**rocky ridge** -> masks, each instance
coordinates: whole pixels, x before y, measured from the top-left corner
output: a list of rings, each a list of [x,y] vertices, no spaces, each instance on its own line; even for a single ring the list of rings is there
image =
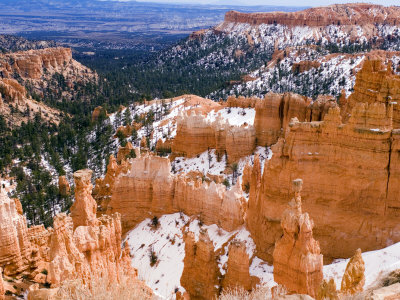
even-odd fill
[[[46,48],[44,49],[30,50],[6,53],[0,55],[0,90],[1,94],[0,103],[0,112],[10,124],[14,126],[19,124],[23,121],[26,122],[29,118],[37,113],[41,113],[42,117],[57,124],[60,120],[61,116],[61,112],[46,105],[39,100],[43,98],[48,90],[58,94],[60,99],[63,98],[71,100],[74,98],[76,86],[84,85],[90,82],[96,82],[98,78],[97,74],[88,68],[83,66],[72,58],[72,51],[68,48]],[[20,113],[15,115],[14,110]]]
[[[382,60],[387,64],[391,61],[394,72],[398,74],[400,58],[400,53],[380,50],[375,50],[365,53],[331,53],[324,51],[313,45],[294,48],[287,48],[283,50],[277,50],[267,65],[248,74],[256,79],[255,80],[244,82],[240,82],[232,86],[213,92],[209,97],[226,99],[225,98],[236,95],[244,95],[262,98],[269,92],[281,93],[287,91],[297,93],[315,98],[320,95],[324,94],[328,94],[338,98],[344,91],[348,97],[354,90],[356,75],[366,60]]]
[[[132,280],[136,280],[136,272],[130,265],[129,252],[121,248],[121,221],[119,213],[98,218],[94,215],[84,220],[85,217],[90,216],[88,206],[82,203],[86,201],[90,203],[91,195],[84,192],[91,189],[90,181],[91,171],[83,170],[75,173],[77,187],[75,196],[81,204],[75,206],[74,215],[58,214],[54,220],[54,227],[46,229],[42,226],[27,228],[26,220],[23,214],[22,209],[17,199],[11,199],[1,190],[0,209],[3,213],[1,231],[1,256],[0,264],[3,268],[6,275],[20,276],[24,274],[35,282],[42,284],[51,284],[52,289],[39,289],[39,285],[35,285],[30,288],[29,299],[57,294],[57,288],[64,282],[70,280],[91,280],[91,278],[106,278],[117,283],[121,276],[129,276]],[[80,224],[79,222],[86,224],[75,228],[72,224]],[[153,294],[147,290],[147,296]]]
[[[386,6],[362,3],[355,4],[336,4],[328,6],[311,8],[302,11],[294,12],[249,13],[242,13],[234,11],[226,13],[225,18],[225,22],[246,23],[254,25],[269,24],[280,24],[288,26],[300,26],[319,27],[333,25],[353,25],[364,26],[372,24],[376,24],[389,25],[393,26],[398,25],[398,18],[400,14],[400,9],[395,6],[386,7]]]

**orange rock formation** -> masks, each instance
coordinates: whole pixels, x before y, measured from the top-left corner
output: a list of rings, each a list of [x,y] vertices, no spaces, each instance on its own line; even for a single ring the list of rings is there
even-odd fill
[[[0,57],[1,70],[4,77],[10,77],[11,73],[18,73],[22,78],[39,79],[43,74],[45,69],[49,72],[63,68],[65,64],[69,63],[72,59],[72,52],[70,48],[63,48],[48,48],[44,49],[15,52],[6,54]],[[8,61],[12,61],[13,63],[9,65]]]
[[[399,175],[399,158],[395,154],[398,148],[398,131],[392,129],[393,104],[377,103],[368,104],[358,103],[354,108],[347,124],[342,124],[339,107],[332,107],[321,122],[299,122],[296,118],[291,121],[284,135],[272,148],[273,158],[266,163],[262,177],[258,166],[254,167],[250,189],[250,197],[247,218],[248,226],[256,243],[261,256],[270,261],[274,243],[281,233],[278,223],[285,206],[283,200],[290,189],[290,181],[295,177],[301,177],[305,179],[303,194],[307,200],[303,206],[315,220],[314,234],[321,244],[322,253],[329,258],[350,257],[359,246],[366,251],[386,247],[388,240],[400,241],[399,225],[396,219],[400,205],[398,198]],[[343,241],[343,234],[347,237],[345,245],[339,241]]]
[[[341,292],[345,294],[349,294],[353,295],[363,291],[363,287],[365,283],[365,274],[364,276],[365,269],[365,265],[361,253],[361,249],[357,249],[355,255],[351,258],[346,267],[346,269],[342,279],[341,288]]]
[[[89,225],[96,221],[96,214],[97,206],[96,202],[92,196],[92,187],[91,181],[92,171],[88,169],[84,170],[81,170],[74,173],[75,187],[75,201],[71,208],[71,216],[74,225],[74,229],[80,226],[84,226]]]
[[[18,208],[20,204],[18,199],[11,199],[2,191],[0,186],[0,267],[3,267],[5,275],[12,275],[23,272],[23,271],[28,269],[30,263],[31,247],[29,239],[26,219]]]
[[[180,155],[188,157],[193,157],[205,151],[210,148],[215,149],[222,156],[226,151],[229,162],[234,162],[244,156],[251,154],[255,147],[256,134],[254,128],[248,125],[240,127],[238,126],[231,126],[218,117],[216,121],[211,123],[204,116],[193,111],[191,114],[184,113],[178,117],[177,124],[177,133],[172,148],[172,152],[176,155]]]
[[[58,184],[59,188],[59,192],[62,196],[66,196],[70,195],[71,191],[70,186],[67,180],[66,176],[59,176]]]
[[[0,114],[10,123],[14,125],[19,125],[22,121],[26,121],[30,118],[26,113],[27,109],[29,109],[30,115],[33,116],[37,113],[41,113],[42,118],[57,124],[59,123],[61,113],[57,109],[51,108],[42,103],[27,97],[27,93],[25,88],[19,84],[16,80],[8,78],[0,79]],[[15,113],[19,111],[19,114]]]
[[[228,255],[227,270],[225,276],[223,280],[222,285],[224,289],[228,289],[241,288],[245,290],[250,291],[255,287],[258,278],[250,276],[249,270],[250,264],[250,260],[243,242],[233,241],[229,247]]]
[[[200,215],[205,224],[216,224],[230,232],[244,223],[244,200],[241,188],[238,185],[229,190],[221,184],[202,182],[201,178],[194,180],[184,175],[178,176],[171,173],[170,159],[147,155],[129,160],[129,166],[120,166],[127,171],[122,172],[115,178],[115,182],[111,189],[111,199],[106,207],[101,208],[109,213],[119,212],[122,216],[122,224],[124,232],[131,229],[137,224],[147,218],[181,211],[188,215]]]
[[[280,240],[276,242],[273,254],[274,274],[274,278],[275,282],[284,286],[290,291],[301,294],[307,294],[315,297],[323,278],[323,258],[320,252],[319,243],[313,239],[312,231],[314,224],[307,213],[302,214],[301,191],[303,183],[301,179],[293,180],[294,197],[289,204],[289,206],[284,212],[282,217],[281,224],[283,231],[283,236]]]
[[[219,283],[218,278],[220,275],[212,241],[209,238],[207,233],[200,233],[199,241],[196,242],[193,233],[188,233],[185,239],[185,250],[184,267],[180,282],[183,288],[184,287],[190,296],[190,299],[215,299],[218,295],[218,290],[216,287]]]
[[[256,113],[254,126],[256,131],[257,144],[262,146],[275,144],[282,132],[282,129],[286,128],[291,118],[296,117],[300,120],[306,121],[308,115],[307,108],[311,103],[311,99],[300,95],[290,93],[282,94],[268,93],[263,100],[259,100],[256,105]]]
[[[297,63],[293,63],[292,70],[293,73],[296,74],[302,73],[308,71],[313,68],[319,68],[321,64],[321,63],[317,61],[313,61],[305,60],[306,61],[301,61]]]
[[[232,11],[225,14],[225,22],[230,22],[247,23],[252,25],[267,24],[280,24],[290,26],[318,26],[341,25],[357,25],[362,26],[376,24],[399,25],[398,19],[400,15],[400,9],[394,6],[388,7],[379,5],[358,3],[360,4],[346,4],[312,8],[296,12],[282,12],[260,13],[243,13]],[[348,17],[350,13],[351,18]]]
[[[327,299],[332,300],[339,300],[339,296],[337,291],[336,288],[336,284],[334,280],[332,278],[328,281],[324,279],[318,291],[318,293],[316,297],[317,300],[323,300]]]
[[[356,83],[354,87],[354,93],[352,93],[346,101],[345,109],[341,112],[345,122],[351,114],[353,108],[359,103],[366,103],[370,104],[375,103],[380,103],[387,104],[393,103],[393,128],[400,128],[400,76],[394,74],[390,63],[386,69],[381,60],[366,60],[363,65],[363,67],[357,74],[356,79]]]
[[[5,298],[5,291],[3,281],[2,274],[2,270],[0,267],[0,300],[4,300]]]
[[[129,252],[121,250],[121,230],[120,215],[118,214],[96,218],[92,209],[93,199],[88,191],[92,191],[90,182],[91,170],[81,170],[74,174],[76,188],[75,191],[75,198],[78,205],[74,206],[72,217],[62,214],[57,215],[54,220],[54,229],[50,238],[50,255],[49,280],[54,286],[58,286],[64,280],[77,278],[84,279],[93,276],[98,278],[103,277],[118,280],[119,272],[128,273],[135,277],[135,272],[130,266],[130,261],[127,256]]]

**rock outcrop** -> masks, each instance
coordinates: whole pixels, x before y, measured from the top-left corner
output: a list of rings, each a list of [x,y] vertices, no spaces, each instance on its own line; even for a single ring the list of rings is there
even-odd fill
[[[172,145],[172,152],[177,156],[193,157],[209,149],[216,149],[221,156],[226,153],[229,162],[234,162],[244,156],[251,154],[255,148],[256,134],[253,126],[248,125],[242,126],[230,126],[228,122],[219,117],[213,122],[208,121],[204,116],[193,111],[190,114],[184,113],[179,116],[177,120],[177,133],[174,141]]]
[[[268,93],[264,99],[259,99],[255,103],[256,114],[254,127],[256,131],[257,145],[262,146],[270,146],[276,143],[279,137],[282,137],[291,119],[295,117],[301,121],[321,121],[331,107],[336,107],[337,104],[334,98],[330,96],[320,96],[314,101],[307,97],[291,93],[280,94],[272,93]]]
[[[218,295],[218,288],[219,282],[218,278],[220,276],[213,244],[209,238],[207,233],[200,233],[199,240],[196,242],[194,235],[189,232],[185,238],[185,250],[184,267],[180,282],[190,296],[190,299],[215,299]]]
[[[223,289],[230,289],[241,288],[248,291],[251,291],[257,282],[255,277],[251,277],[249,272],[250,264],[250,260],[249,256],[246,251],[246,245],[242,242],[237,241],[233,241],[229,246],[228,254],[227,270],[224,278],[222,284]]]
[[[339,295],[336,289],[336,284],[334,280],[332,278],[328,281],[324,279],[322,283],[319,288],[316,298],[318,300],[323,300],[327,299],[332,300],[339,300]]]
[[[62,113],[56,109],[47,106],[41,102],[28,98],[26,88],[14,79],[10,78],[2,78],[0,81],[0,113],[8,122],[10,124],[17,126],[22,122],[26,122],[29,118],[34,116],[35,114],[39,113],[43,119],[48,120],[53,123],[58,124]]]
[[[84,170],[81,170],[74,173],[75,187],[75,201],[71,208],[71,217],[73,221],[74,229],[80,226],[85,226],[93,224],[96,220],[97,204],[95,200],[92,196],[92,187],[91,181],[92,171],[88,169]]]
[[[6,53],[0,55],[0,114],[4,116],[10,123],[17,126],[21,123],[33,118],[36,113],[40,113],[43,119],[48,120],[53,123],[58,124],[62,114],[57,109],[51,108],[41,102],[33,99],[33,95],[41,98],[49,93],[59,99],[74,99],[76,95],[84,84],[96,82],[98,78],[97,74],[73,59],[71,49],[58,47],[56,48],[49,48]],[[52,77],[55,75],[62,78],[62,83]],[[26,86],[29,91],[29,95],[25,88]],[[8,102],[6,106],[4,102]]]
[[[388,7],[378,5],[357,3],[359,4],[337,4],[329,6],[310,8],[302,11],[294,12],[281,12],[259,13],[242,13],[234,11],[227,12],[225,16],[225,22],[246,23],[253,25],[268,24],[278,24],[290,26],[309,26],[316,27],[334,25],[352,25],[365,26],[373,24],[383,24],[395,26],[399,24],[398,18],[400,15],[400,9],[394,6]]]
[[[381,60],[375,60],[371,59],[364,62],[363,67],[357,74],[353,93],[346,100],[346,105],[342,113],[345,122],[348,120],[354,107],[360,103],[369,103],[367,104],[379,103],[388,105],[393,103],[393,115],[392,120],[393,124],[393,128],[400,128],[400,76],[394,74],[390,63],[386,68],[383,64]]]
[[[25,216],[22,213],[22,209],[18,209],[20,204],[18,199],[11,199],[2,191],[0,186],[0,267],[2,267],[6,275],[12,275],[23,272],[28,269],[30,264],[31,246],[29,241],[27,223]]]
[[[270,93],[265,96],[265,99],[257,101],[256,106],[256,113],[254,126],[256,131],[257,144],[264,146],[268,145],[269,146],[275,143],[282,134],[284,129],[286,128],[291,118],[296,117],[300,120],[307,121],[307,108],[311,103],[311,99],[306,97],[291,93],[281,94]]]
[[[75,198],[79,205],[75,205],[73,210],[74,214],[70,217],[65,214],[60,214],[55,217],[54,222],[54,229],[50,238],[50,250],[49,280],[53,286],[57,286],[65,280],[72,279],[89,279],[93,276],[97,278],[107,278],[118,281],[118,276],[122,273],[129,274],[135,277],[135,271],[130,267],[129,252],[121,250],[121,230],[120,215],[118,214],[96,218],[95,213],[92,209],[94,200],[88,192],[92,190],[90,180],[91,170],[81,170],[74,174],[76,188],[75,191]]]
[[[59,188],[59,191],[60,195],[65,196],[69,196],[71,192],[71,189],[68,181],[66,177],[67,176],[59,176],[58,184]]]
[[[0,300],[4,300],[5,298],[5,291],[3,281],[2,273],[2,269],[0,267]]]
[[[52,73],[62,69],[67,64],[71,62],[72,58],[72,52],[70,48],[63,48],[50,48],[35,50],[31,50],[9,53],[4,55],[0,58],[3,77],[10,77],[12,73],[18,73],[20,77],[25,78],[33,79],[33,80],[41,78],[45,71]]]
[[[365,274],[364,276],[365,269],[365,265],[361,253],[361,249],[357,249],[355,255],[351,258],[346,267],[346,269],[342,279],[341,286],[341,293],[353,295],[363,291],[363,289],[365,282]]]
[[[194,180],[184,175],[172,175],[169,158],[146,155],[129,160],[129,166],[120,166],[126,168],[126,172],[121,172],[116,178],[111,190],[111,199],[106,206],[101,209],[109,214],[119,212],[122,217],[123,233],[131,229],[137,224],[147,218],[178,212],[183,212],[188,215],[199,215],[205,224],[216,224],[228,231],[232,231],[244,223],[244,200],[242,191],[239,184],[228,191],[223,184],[202,182],[201,178]]]
[[[266,162],[262,176],[258,166],[253,167],[249,201],[246,220],[250,231],[257,245],[258,253],[262,258],[271,261],[273,246],[281,234],[280,217],[285,208],[284,200],[290,190],[290,183],[293,178],[304,178],[303,195],[306,200],[302,206],[313,217],[315,224],[314,235],[319,241],[325,258],[351,257],[357,248],[361,248],[365,251],[386,247],[389,241],[400,241],[399,225],[396,219],[400,205],[398,194],[399,179],[398,132],[392,129],[393,103],[356,103],[347,124],[343,124],[339,107],[330,108],[323,121],[301,122],[296,118],[290,122],[284,134],[272,148],[273,154],[272,159]],[[345,235],[347,243],[341,243]]]
[[[314,240],[312,231],[314,224],[307,213],[302,213],[301,192],[303,181],[297,178],[293,183],[294,197],[289,204],[289,206],[284,212],[282,217],[281,224],[283,231],[283,237],[276,242],[273,254],[274,276],[275,282],[284,286],[291,292],[302,294],[307,294],[313,297],[317,295],[318,290],[323,279],[323,258],[320,252],[319,243]]]

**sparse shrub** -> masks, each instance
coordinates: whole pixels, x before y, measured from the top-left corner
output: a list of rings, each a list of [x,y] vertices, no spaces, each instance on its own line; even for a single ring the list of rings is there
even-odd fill
[[[234,288],[224,289],[222,293],[219,298],[219,300],[271,300],[272,296],[271,289],[265,286],[261,286],[254,289],[250,292],[246,291],[242,288]],[[282,296],[286,295],[286,291],[282,288],[278,286],[275,290],[274,293],[275,296]]]
[[[45,269],[44,269],[40,272],[43,274],[47,276],[48,275],[48,271]]]
[[[383,279],[382,284],[384,287],[389,286],[400,282],[400,269],[392,272],[386,277]]]
[[[151,223],[152,221],[152,227],[157,228],[159,224],[159,220],[157,216],[155,216],[153,217]]]
[[[158,257],[154,250],[154,248],[152,247],[149,252],[150,264],[151,268],[152,267],[157,263],[158,259]]]
[[[230,183],[228,179],[226,178],[223,182],[223,183],[228,189],[230,187]]]
[[[136,158],[136,154],[134,149],[130,150],[130,153],[127,155],[126,156],[127,159],[132,158]]]

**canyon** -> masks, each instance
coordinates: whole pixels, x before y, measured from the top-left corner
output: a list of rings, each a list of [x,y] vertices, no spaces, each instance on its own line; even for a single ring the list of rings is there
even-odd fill
[[[288,250],[279,250],[278,244],[283,232],[288,232],[285,240],[294,235],[300,238],[299,245],[306,245],[320,263],[310,262],[315,268],[319,263],[317,279],[300,280],[302,288],[293,286],[285,281],[285,285],[299,293],[307,293],[316,297],[322,278],[322,252],[324,263],[330,263],[333,259],[351,257],[360,247],[364,252],[384,248],[399,241],[397,218],[397,171],[396,139],[397,133],[394,109],[396,102],[382,99],[391,99],[385,93],[396,96],[397,83],[390,83],[390,89],[380,88],[389,82],[397,82],[390,65],[385,68],[380,61],[370,60],[365,62],[357,78],[354,93],[347,98],[344,94],[338,104],[331,96],[321,96],[315,100],[295,94],[267,94],[264,99],[250,98],[231,98],[219,107],[215,106],[212,110],[203,108],[201,100],[185,113],[180,115],[172,114],[176,127],[176,136],[169,140],[172,152],[171,158],[162,158],[145,153],[118,163],[112,158],[104,183],[99,182],[99,190],[108,189],[108,201],[100,200],[101,211],[108,213],[120,212],[122,216],[123,232],[127,233],[146,220],[180,212],[188,216],[196,216],[207,226],[215,224],[227,232],[234,232],[244,226],[250,233],[256,249],[248,264],[254,263],[256,257],[273,264],[279,274],[279,257]],[[192,175],[184,170],[175,174],[171,166],[178,160],[201,160],[199,156],[215,147],[218,153],[218,141],[215,127],[236,110],[254,111],[253,120],[240,128],[250,134],[253,152],[258,147],[271,146],[272,158],[260,163],[259,154],[252,156],[250,150],[241,151],[244,157],[251,156],[240,172],[243,176],[230,190],[216,181],[212,174],[204,170]],[[208,298],[218,292],[212,286],[225,287],[218,279],[218,272],[208,274],[197,281],[185,274],[205,264],[214,270],[216,253],[206,235],[194,243],[190,233],[184,238],[186,253],[192,253],[185,257],[181,284],[192,297]],[[301,216],[301,233],[296,234],[283,223],[287,199],[292,190],[291,185],[294,178],[303,178],[302,193],[302,207],[310,217]],[[241,285],[247,289],[254,283],[250,276],[244,275]],[[365,101],[364,90],[375,90],[369,104]],[[193,261],[196,252],[192,249],[204,248],[204,255]],[[379,77],[378,85],[372,86],[371,80],[362,79]],[[232,255],[241,248],[232,243]],[[231,281],[231,273],[226,273],[226,282]],[[228,255],[227,268],[233,263]],[[241,164],[241,158],[230,155]],[[288,218],[288,224],[298,223]],[[291,270],[304,267],[290,266]],[[228,147],[220,149],[229,153]],[[281,274],[281,278],[293,278]],[[307,242],[312,228],[311,240]],[[346,244],[339,242],[345,238]],[[240,270],[247,269],[241,265]]]
[[[21,145],[12,148],[17,153],[1,174],[0,189],[0,299],[24,295],[29,299],[62,299],[63,293],[85,291],[96,299],[96,293],[116,293],[110,299],[129,298],[122,289],[138,292],[138,299],[217,299],[238,291],[249,298],[260,291],[266,299],[382,299],[395,299],[399,296],[400,200],[400,107],[400,55],[395,49],[400,8],[366,4],[351,4],[314,8],[292,13],[227,13],[224,22],[216,27],[193,33],[186,42],[204,46],[207,41],[227,37],[222,61],[212,50],[202,64],[209,66],[230,60],[248,60],[247,54],[259,51],[272,54],[262,67],[245,76],[231,89],[231,81],[224,86],[226,101],[217,101],[190,94],[151,101],[144,93],[137,101],[123,102],[123,94],[110,95],[109,86],[95,84],[108,81],[73,59],[71,49],[59,47],[0,53],[0,114],[15,128],[30,120],[34,111],[43,114],[49,132],[60,130],[41,146],[38,140]],[[29,216],[37,217],[34,206],[30,212],[30,201],[42,201],[40,209],[47,209],[39,182],[42,178],[49,190],[52,207],[44,214],[45,225],[34,225]],[[283,85],[313,86],[321,84],[332,93],[315,93],[317,89],[296,93]],[[181,44],[170,49],[177,56],[189,54]],[[279,92],[262,88],[267,80],[279,85]],[[304,75],[320,77],[321,81],[298,80]],[[83,105],[74,106],[77,94],[83,94]],[[75,136],[73,124],[86,129]],[[45,158],[39,148],[45,148],[51,155]],[[40,156],[35,165],[28,156]],[[87,114],[75,113],[76,109],[89,110]],[[250,88],[259,92],[260,97],[253,96]],[[81,116],[75,123],[63,122]],[[39,166],[50,171],[41,175]],[[18,136],[18,131],[9,131],[10,136]],[[54,102],[44,103],[50,94]],[[33,196],[24,198],[23,189]],[[133,96],[136,87],[129,86]]]
[[[150,151],[147,142],[142,144],[147,129],[138,127],[136,140],[131,138],[116,156],[111,155],[104,178],[97,178],[93,188],[90,169],[74,172],[74,200],[70,215],[58,214],[54,219],[53,227],[46,229],[42,226],[28,228],[20,203],[2,192],[1,209],[7,234],[0,244],[1,262],[6,277],[28,272],[34,281],[51,284],[52,289],[32,288],[31,296],[58,292],[63,282],[76,279],[110,277],[118,279],[121,272],[134,278],[145,269],[158,275],[165,259],[162,249],[145,243],[137,249],[138,239],[132,239],[138,229],[152,231],[158,243],[163,217],[178,216],[171,224],[181,224],[174,238],[168,237],[165,246],[183,250],[182,267],[174,287],[162,294],[197,299],[209,299],[234,286],[250,291],[260,284],[278,283],[291,292],[317,297],[322,294],[362,293],[365,283],[361,252],[385,248],[398,241],[397,156],[396,101],[397,78],[389,64],[386,68],[380,61],[368,60],[357,76],[354,93],[347,98],[344,94],[338,103],[331,96],[321,96],[315,99],[291,93],[280,94],[270,93],[263,98],[230,97],[226,103],[211,103],[205,99],[189,95],[178,97],[170,102],[170,109],[151,135],[149,146],[169,142],[171,157],[159,157]],[[336,289],[330,281],[323,281],[326,266],[334,259],[352,257],[342,281],[342,288]],[[141,263],[139,272],[132,269],[132,259],[139,251],[152,254]],[[58,181],[63,194],[72,193],[67,178],[59,177]],[[162,102],[143,104],[144,116]],[[209,167],[193,169],[176,168],[196,162]],[[146,294],[155,289],[156,283],[147,281]],[[232,132],[241,132],[228,142]],[[170,137],[162,137],[168,127]],[[42,270],[48,270],[48,276],[43,276]],[[141,107],[135,107],[131,112],[140,111]],[[286,202],[295,194],[288,207]]]

